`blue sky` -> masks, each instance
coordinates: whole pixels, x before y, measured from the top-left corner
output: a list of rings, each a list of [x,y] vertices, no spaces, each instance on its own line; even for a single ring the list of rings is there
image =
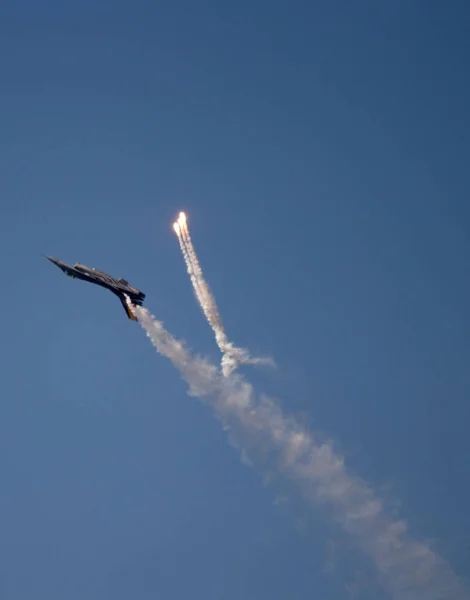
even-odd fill
[[[127,320],[118,301],[104,291],[66,278],[41,256],[43,252],[72,263],[78,261],[124,278],[147,294],[146,304],[170,331],[216,364],[220,359],[212,335],[196,303],[171,224],[180,209],[188,213],[194,242],[231,339],[255,353],[275,356],[277,371],[242,370],[258,391],[280,398],[284,411],[308,422],[311,431],[335,442],[349,471],[363,478],[407,521],[411,538],[425,541],[464,578],[470,567],[468,542],[470,490],[468,476],[470,288],[468,281],[469,231],[468,8],[464,2],[240,2],[234,5],[212,2],[84,2],[5,2],[0,10],[0,114],[2,314],[0,346],[3,382],[0,406],[0,596],[6,600],[162,598],[179,600],[189,595],[211,599],[389,598],[372,563],[320,508],[309,506],[285,483],[263,486],[262,471],[245,467],[208,407],[187,396],[187,387],[170,363],[153,351],[141,328]]]

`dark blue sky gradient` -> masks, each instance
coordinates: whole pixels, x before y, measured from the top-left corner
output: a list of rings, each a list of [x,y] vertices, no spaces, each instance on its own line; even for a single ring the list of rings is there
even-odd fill
[[[427,539],[462,577],[469,571],[470,490],[468,472],[470,293],[468,261],[470,254],[468,29],[470,10],[466,2],[405,1],[265,2],[48,2],[4,2],[0,11],[0,219],[2,392],[0,406],[0,598],[7,600],[203,598],[208,600],[346,598],[385,598],[370,580],[370,569],[321,513],[296,503],[276,504],[277,487],[263,487],[261,473],[243,466],[211,412],[186,394],[186,387],[170,364],[156,354],[140,328],[127,320],[119,302],[106,292],[64,277],[41,254],[90,265],[127,280],[147,294],[146,306],[196,351],[219,361],[216,345],[195,301],[171,225],[179,210],[187,210],[194,242],[231,339],[258,354],[273,354],[280,367],[274,374],[245,370],[258,389],[280,397],[286,411],[302,414],[314,429],[336,441],[350,469],[401,503],[399,509],[416,539]]]

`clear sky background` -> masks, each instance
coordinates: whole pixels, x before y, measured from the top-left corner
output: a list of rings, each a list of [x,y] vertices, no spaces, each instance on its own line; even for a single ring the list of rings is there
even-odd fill
[[[414,538],[427,541],[464,579],[470,568],[470,489],[468,467],[470,293],[468,263],[470,254],[468,33],[470,10],[466,1],[251,2],[51,1],[4,1],[0,10],[0,261],[2,266],[0,440],[0,598],[10,600],[236,599],[279,600],[387,598],[349,539],[336,530],[323,513],[296,501],[278,502],[293,490],[263,485],[261,472],[246,467],[207,407],[187,396],[185,384],[167,360],[157,356],[140,327],[127,319],[118,300],[105,291],[64,277],[41,253],[99,268],[144,290],[148,308],[197,352],[219,362],[216,344],[193,295],[171,224],[180,209],[188,212],[193,239],[231,339],[256,353],[275,356],[277,372],[243,369],[256,388],[281,398],[285,412],[301,415],[315,432],[334,440],[350,469],[396,503]]]

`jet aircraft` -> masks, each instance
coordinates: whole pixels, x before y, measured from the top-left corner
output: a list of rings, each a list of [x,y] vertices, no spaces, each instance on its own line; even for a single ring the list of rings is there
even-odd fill
[[[125,296],[127,295],[132,303],[141,306],[145,297],[144,293],[130,286],[124,278],[116,279],[105,273],[94,268],[88,267],[77,262],[76,264],[72,266],[52,257],[45,255],[48,259],[62,270],[68,276],[92,283],[96,284],[109,290],[119,298],[129,319],[137,322],[137,319],[127,305]]]

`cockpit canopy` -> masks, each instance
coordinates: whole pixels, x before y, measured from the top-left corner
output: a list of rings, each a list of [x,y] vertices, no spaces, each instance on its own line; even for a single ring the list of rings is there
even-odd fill
[[[87,272],[92,273],[90,272],[95,272],[96,270],[95,268],[91,268],[84,265],[78,262],[76,264],[75,262],[74,268],[78,269],[78,270],[83,272]]]
[[[125,278],[121,278],[117,280],[119,281],[118,282],[123,284],[125,285],[129,285],[127,280],[123,279]]]

